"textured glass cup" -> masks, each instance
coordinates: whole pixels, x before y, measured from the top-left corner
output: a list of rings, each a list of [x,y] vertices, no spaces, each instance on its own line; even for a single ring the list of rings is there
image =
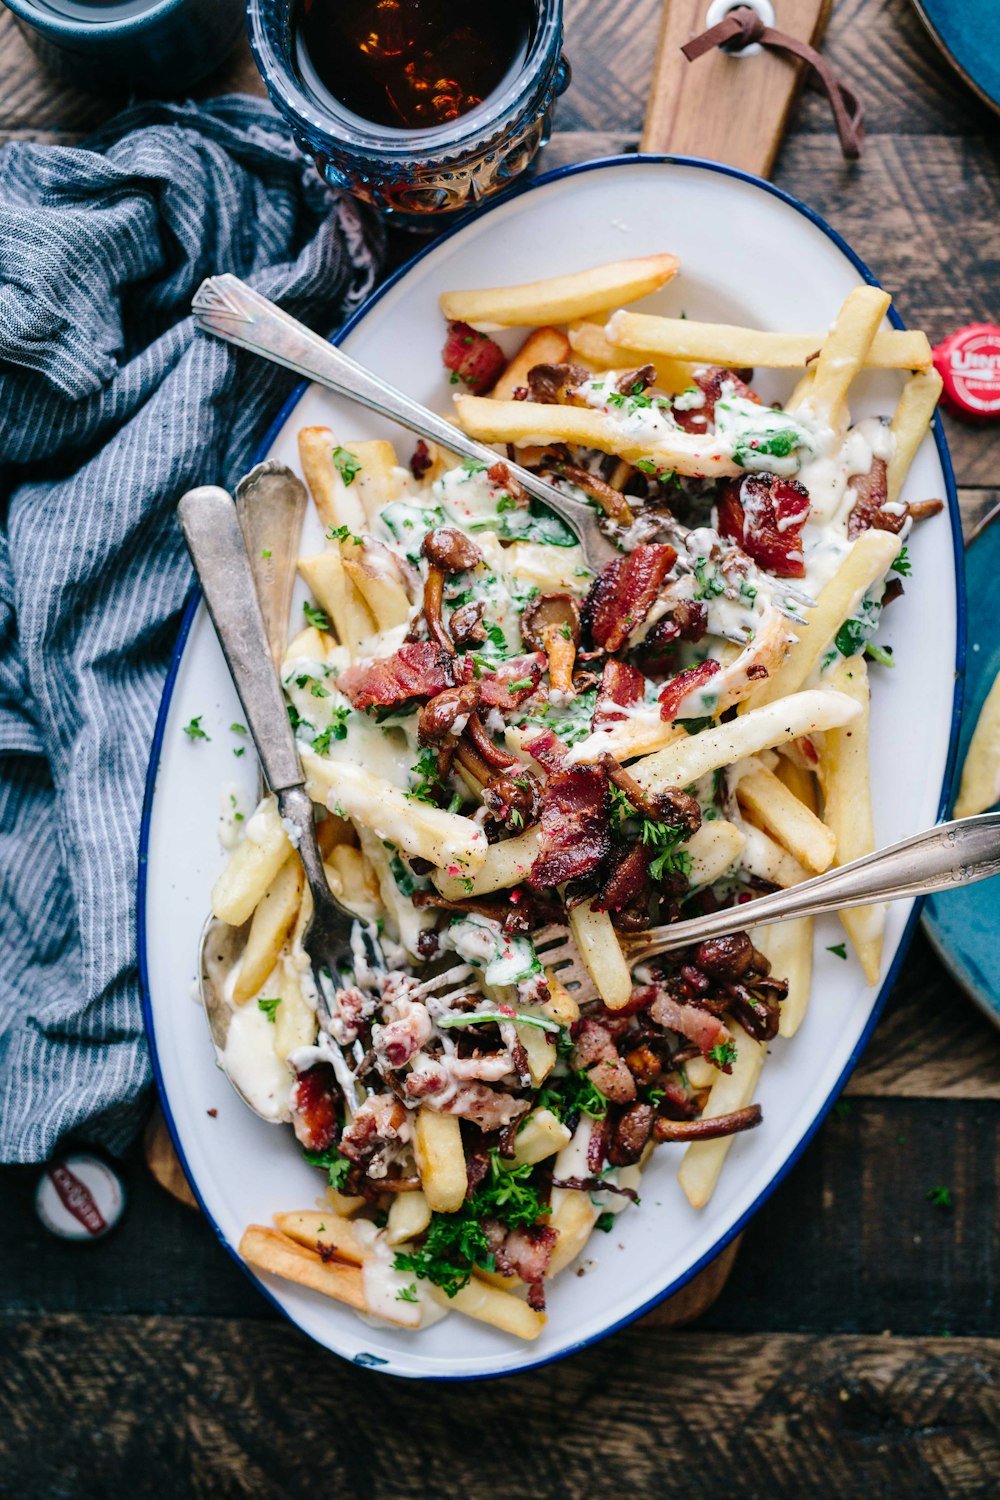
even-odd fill
[[[432,228],[432,216],[459,212],[507,186],[526,169],[549,135],[549,108],[569,82],[569,69],[560,52],[562,37],[562,0],[536,0],[534,30],[522,69],[473,110],[448,123],[424,130],[396,129],[368,122],[346,109],[321,103],[300,79],[294,60],[293,7],[289,0],[248,0],[248,23],[252,50],[273,104],[285,119],[297,144],[315,163],[327,182],[377,206],[412,227]]]

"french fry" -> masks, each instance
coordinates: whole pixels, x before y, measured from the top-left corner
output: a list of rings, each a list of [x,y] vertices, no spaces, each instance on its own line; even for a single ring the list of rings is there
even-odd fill
[[[762,767],[739,780],[736,790],[738,801],[752,813],[759,827],[772,836],[801,863],[816,873],[826,870],[833,861],[836,851],[836,840],[825,824],[796,797],[773,772]]]
[[[512,399],[516,388],[527,386],[528,372],[536,365],[543,363],[560,363],[566,360],[570,350],[570,344],[565,334],[553,327],[541,327],[533,330],[509,363],[490,393],[492,399],[507,400]]]
[[[860,708],[849,696],[833,691],[813,689],[791,695],[778,703],[768,703],[726,723],[704,730],[642,760],[630,769],[642,787],[655,789],[671,786],[688,786],[712,771],[802,735],[847,724],[860,715]]]
[[[605,329],[594,323],[584,321],[571,326],[568,331],[568,339],[573,351],[598,369],[620,369],[628,365],[653,364],[656,371],[656,385],[671,393],[678,393],[690,386],[692,379],[692,366],[680,362],[664,354],[638,348],[624,350],[607,341]]]
[[[710,1089],[719,1076],[720,1070],[703,1057],[699,1056],[689,1060],[684,1066],[690,1085],[695,1089]]]
[[[593,407],[493,400],[487,397],[459,395],[454,398],[460,424],[466,432],[486,443],[512,443],[518,447],[539,442],[563,442],[593,448],[629,460],[652,459],[661,467],[681,474],[711,477],[741,474],[739,466],[709,437],[679,431],[668,440],[653,441],[639,433],[631,433],[600,410]]]
[[[281,867],[255,909],[236,980],[233,987],[233,1002],[239,1005],[256,995],[274,968],[295,923],[304,883],[304,874],[301,862],[294,851]]]
[[[282,664],[282,678],[287,677],[290,664],[300,660],[324,661],[328,657],[331,646],[335,648],[329,631],[321,631],[314,626],[308,626],[294,637],[287,646]]]
[[[869,726],[869,690],[867,668],[862,655],[844,660],[830,673],[838,691],[852,698],[861,712],[848,728],[838,728],[827,734],[820,760],[820,776],[824,797],[824,818],[837,840],[837,864],[845,864],[875,850],[868,754]],[[876,984],[880,975],[885,905],[843,909],[838,915],[860,960],[868,985]]]
[[[421,1104],[416,1116],[414,1150],[426,1199],[432,1210],[440,1212],[453,1212],[461,1207],[469,1187],[459,1117],[436,1112]]]
[[[562,1193],[561,1201],[554,1204],[552,1214],[548,1222],[550,1227],[556,1230],[558,1239],[546,1273],[546,1279],[552,1279],[570,1264],[580,1253],[589,1239],[600,1212],[590,1201],[590,1194],[582,1192],[556,1190]]]
[[[507,575],[536,586],[543,592],[565,592],[578,596],[586,594],[592,577],[585,565],[582,549],[577,546],[555,548],[539,543],[519,541],[513,543],[503,551],[504,568]]]
[[[540,1007],[546,1016],[564,1026],[570,1026],[579,1018],[580,1012],[579,1004],[551,970],[545,969],[544,973],[549,992],[549,999]]]
[[[232,853],[225,868],[214,884],[211,895],[211,908],[215,917],[231,926],[238,927],[248,920],[292,850],[274,798],[266,797],[246,824],[243,838]]]
[[[325,529],[347,525],[352,532],[360,532],[366,527],[366,517],[359,490],[346,484],[335,464],[333,455],[338,443],[331,430],[325,427],[309,427],[300,429],[298,436],[299,457],[307,484]]]
[[[557,1057],[556,1049],[547,1032],[539,1027],[521,1023],[515,1023],[515,1032],[526,1054],[531,1082],[534,1087],[540,1087],[553,1068]]]
[[[660,288],[676,274],[680,264],[676,256],[664,254],[604,264],[578,272],[520,285],[492,289],[452,291],[441,294],[440,305],[444,316],[451,321],[460,321],[487,328],[557,324],[603,312],[621,303],[632,302]]]
[[[265,1226],[251,1225],[243,1232],[238,1249],[241,1256],[248,1264],[261,1271],[278,1276],[320,1292],[360,1312],[369,1311],[364,1291],[363,1275],[360,1267],[331,1260],[325,1263],[318,1254],[275,1230]]]
[[[298,569],[317,601],[333,623],[338,639],[348,650],[353,661],[363,655],[376,629],[375,620],[365,601],[356,590],[352,580],[347,576],[339,549],[333,546],[323,552],[299,559]]]
[[[362,767],[321,758],[310,751],[301,752],[310,797],[335,812],[373,830],[380,838],[396,844],[404,853],[426,859],[451,873],[473,875],[484,862],[489,845],[480,827],[469,818],[408,799],[402,791]]]
[[[810,916],[788,920],[757,929],[753,933],[754,944],[770,961],[773,975],[788,982],[788,991],[780,1007],[779,1035],[787,1038],[793,1036],[801,1024],[809,1002],[811,987],[814,921]]]
[[[782,663],[770,677],[763,681],[744,706],[743,712],[787,698],[798,691],[809,676],[845,621],[856,612],[861,600],[874,583],[885,575],[900,551],[900,538],[891,533],[872,529],[861,534],[837,571],[820,593],[815,608],[808,612],[806,624],[795,626],[797,641],[791,646]]]
[[[569,925],[578,951],[583,962],[606,1006],[613,1010],[620,1009],[628,1003],[632,989],[632,977],[608,913],[593,911],[591,902],[583,902],[572,908],[569,914]]]
[[[535,1311],[518,1297],[489,1284],[475,1274],[471,1281],[451,1298],[439,1288],[429,1284],[428,1290],[431,1296],[441,1306],[449,1310],[454,1309],[476,1320],[490,1325],[502,1331],[530,1341],[538,1337],[546,1323],[545,1314]]]
[[[544,1108],[535,1110],[526,1116],[515,1137],[512,1164],[516,1166],[533,1165],[555,1154],[571,1140],[570,1129],[554,1115],[551,1110]]]
[[[468,877],[454,876],[441,869],[434,872],[431,878],[439,893],[447,899],[455,900],[487,894],[516,885],[527,876],[538,851],[539,833],[536,825],[513,837],[488,846],[481,864]],[[471,877],[471,887],[466,881]]]
[[[379,881],[360,849],[344,844],[334,847],[324,865],[328,880],[334,893],[352,912],[363,920],[375,922],[383,911]]]
[[[962,770],[959,794],[954,807],[954,817],[970,816],[988,809],[1000,798],[1000,675],[997,676],[981,709]]]
[[[797,368],[805,365],[822,347],[828,335],[761,331],[730,325],[707,323],[620,311],[612,315],[604,332],[610,346],[619,351],[610,364],[621,363],[622,351],[644,357],[648,354],[699,364],[734,368]],[[864,357],[865,367],[907,370],[926,370],[931,364],[932,354],[928,339],[922,332],[877,331]]]
[[[341,1218],[326,1210],[280,1213],[274,1215],[274,1224],[280,1232],[310,1249],[316,1249],[320,1246],[332,1253],[340,1260],[361,1265],[371,1252],[357,1222]],[[398,1196],[407,1197],[412,1195],[404,1194]]]
[[[778,762],[774,769],[774,773],[783,784],[810,812],[817,813],[818,804],[816,781],[813,773],[805,769],[783,753],[779,753]]]
[[[846,402],[849,386],[864,363],[879,326],[887,311],[891,301],[889,294],[876,287],[862,286],[853,289],[846,298],[830,332],[822,345],[805,402],[812,411],[822,416],[836,429],[842,426],[846,418]]]
[[[350,488],[356,492],[369,528],[374,524],[384,506],[402,497],[401,473],[393,445],[385,440],[366,440],[347,443],[344,448],[362,465],[353,478]]]
[[[368,1202],[363,1196],[344,1194],[328,1185],[324,1195],[336,1214],[343,1218],[348,1218],[356,1213]]]
[[[689,881],[692,888],[708,885],[721,878],[734,866],[745,845],[745,834],[732,823],[724,819],[712,819],[703,822],[683,847],[692,859]]]
[[[389,630],[408,622],[410,615],[410,602],[400,575],[395,555],[382,543],[368,536],[361,544],[349,539],[340,544],[341,555],[345,572],[365,602],[380,631]]]
[[[744,868],[752,875],[782,888],[789,888],[808,878],[808,873],[794,856],[789,853],[760,829],[749,822],[745,825],[745,846],[741,857]]]
[[[730,1074],[719,1072],[702,1113],[702,1118],[713,1118],[744,1108],[752,1101],[766,1052],[765,1046],[754,1040],[737,1022],[728,1022],[736,1044],[736,1055]],[[687,1147],[678,1174],[679,1184],[694,1208],[704,1207],[712,1195],[734,1137],[728,1136],[693,1143]]]
[[[390,1207],[385,1231],[388,1244],[395,1246],[413,1240],[428,1228],[431,1218],[431,1207],[424,1193],[419,1191],[396,1194]]]
[[[897,501],[915,455],[928,431],[940,394],[943,382],[937,370],[932,368],[925,372],[914,375],[907,381],[890,425],[894,440],[894,449],[887,465],[886,483],[888,504]]]
[[[315,1040],[317,1029],[316,1013],[304,998],[298,970],[290,959],[285,958],[278,967],[279,981],[276,987],[280,1000],[274,1018],[274,1051],[281,1061],[287,1062],[289,1054],[304,1046],[311,1045]]]

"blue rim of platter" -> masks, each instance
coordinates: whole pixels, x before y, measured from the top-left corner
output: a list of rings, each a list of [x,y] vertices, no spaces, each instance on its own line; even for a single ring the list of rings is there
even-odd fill
[[[899,972],[919,918],[921,902],[917,900],[862,1035],[836,1083],[792,1153],[745,1212],[686,1272],[627,1316],[563,1350],[490,1374],[444,1373],[416,1375],[390,1369],[388,1373],[404,1378],[460,1382],[519,1374],[566,1358],[625,1328],[685,1286],[735,1238],[797,1163],[817,1132],[864,1051]],[[196,585],[186,604],[172,661],[166,678],[153,738],[140,827],[137,898],[137,942],[143,1014],[157,1089],[174,1148],[204,1214],[224,1248],[253,1284],[296,1327],[296,1320],[243,1261],[207,1207],[188,1166],[168,1100],[159,1061],[150,994],[146,932],[147,867],[151,819],[158,765],[173,691],[186,643],[202,597]],[[348,320],[330,342],[339,345],[378,302],[421,260],[475,219],[535,188],[584,173],[640,164],[690,167],[742,180],[780,200],[816,225],[846,255],[867,284],[879,286],[876,276],[846,242],[819,214],[771,183],[728,165],[692,157],[637,153],[568,165],[514,186],[463,217],[393,273]],[[953,535],[953,563],[956,586],[956,660],[950,739],[937,818],[942,819],[949,804],[956,758],[963,694],[966,630],[962,529],[953,470],[940,418],[935,414],[933,432],[944,476]],[[304,381],[288,396],[264,438],[253,462],[262,462],[310,383]],[[363,1367],[378,1368],[388,1361],[362,1354],[341,1357]],[[902,330],[905,325],[893,306],[887,314],[893,326]]]

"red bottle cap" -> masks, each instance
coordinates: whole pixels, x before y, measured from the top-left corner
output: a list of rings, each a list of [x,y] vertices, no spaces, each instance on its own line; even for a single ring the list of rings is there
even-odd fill
[[[972,421],[987,421],[1000,418],[1000,326],[981,323],[967,326],[955,332],[933,350],[934,363],[943,379],[942,404],[956,415]]]
[[[43,1224],[56,1236],[70,1240],[85,1241],[103,1237],[118,1223],[124,1207],[124,1188],[118,1176],[106,1162],[86,1153],[75,1153],[47,1163],[36,1192],[36,1209]]]

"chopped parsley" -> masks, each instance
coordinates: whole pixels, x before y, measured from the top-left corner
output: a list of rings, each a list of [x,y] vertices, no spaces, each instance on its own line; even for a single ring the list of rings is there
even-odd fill
[[[331,716],[331,722],[327,728],[315,735],[312,744],[313,750],[319,754],[328,753],[331,740],[343,741],[347,737],[348,731],[347,723],[351,713],[351,709],[345,706],[333,708]],[[323,696],[329,696],[324,692]]]
[[[904,545],[901,549],[899,554],[889,570],[903,577],[910,576],[912,567],[911,561],[908,555],[908,548]]]
[[[599,1214],[595,1222],[594,1228],[608,1234],[612,1230],[615,1220],[615,1214],[607,1210]]]
[[[188,724],[183,727],[183,733],[193,742],[201,740],[210,741],[210,736],[205,732],[201,726],[202,714],[192,718]]]
[[[266,561],[272,557],[272,549],[268,548],[264,548],[261,552],[261,558]]]
[[[246,735],[249,733],[245,725],[235,722],[229,725],[231,732],[241,735]]]
[[[696,600],[718,597],[724,594],[726,585],[720,574],[719,569],[709,564],[708,559],[704,557],[700,557],[695,561],[693,570],[697,585],[694,595]]]
[[[882,665],[890,668],[894,667],[895,663],[891,648],[880,646],[873,642],[868,642],[866,646],[866,655],[872,660]]]
[[[863,650],[866,643],[866,634],[864,625],[859,619],[847,619],[839,629],[834,639],[834,643],[841,656],[849,657]]]
[[[340,475],[346,488],[350,486],[363,467],[354,455],[340,445],[333,449],[333,462]]]
[[[694,735],[706,729],[714,726],[715,722],[714,716],[709,715],[680,719],[673,721],[674,725],[680,725],[688,735]]]
[[[343,1156],[334,1145],[324,1151],[318,1152],[305,1149],[303,1155],[309,1165],[327,1169],[329,1185],[336,1190],[342,1188],[353,1164],[349,1159]]]
[[[582,1113],[593,1119],[602,1119],[607,1115],[608,1099],[584,1072],[571,1071],[565,1075],[551,1076],[536,1097],[536,1107],[549,1109],[563,1124],[575,1121]]]
[[[838,944],[832,945],[826,948],[826,951],[829,952],[840,959],[846,961],[847,957],[846,944],[842,942]]]
[[[407,1286],[400,1289],[396,1295],[396,1300],[408,1303],[418,1303],[419,1297],[415,1282]]]
[[[468,458],[462,461],[462,469],[470,476],[487,470],[488,466],[485,462],[475,459]]]
[[[258,1009],[264,1013],[269,1021],[273,1024],[276,1022],[276,1014],[281,1002],[281,996],[277,997],[259,997],[257,1003]]]
[[[530,690],[533,686],[533,679],[530,677],[521,678],[507,683],[507,688],[509,692],[514,693]]]
[[[800,441],[800,434],[795,428],[775,429],[760,436],[736,444],[733,454],[734,461],[742,468],[752,467],[755,457],[762,455],[784,458],[790,456]]]
[[[329,618],[323,610],[305,601],[303,605],[303,614],[308,625],[322,632],[328,632],[330,628]]]
[[[411,800],[438,806],[439,800],[447,790],[438,775],[437,752],[433,747],[425,747],[420,752],[412,774],[416,778],[410,788],[404,795]]]
[[[412,1253],[396,1253],[393,1264],[395,1269],[428,1280],[452,1298],[470,1281],[473,1269],[495,1270],[495,1260],[482,1221],[492,1218],[499,1219],[510,1228],[529,1227],[551,1211],[529,1180],[535,1168],[529,1164],[517,1167],[506,1167],[495,1149],[490,1151],[489,1176],[465,1201],[459,1210],[452,1214],[433,1213],[423,1244]]]
[[[724,1071],[732,1065],[737,1056],[737,1050],[734,1042],[728,1041],[724,1043],[717,1043],[711,1050],[709,1054],[710,1061],[718,1068]]]
[[[364,545],[363,538],[358,536],[351,532],[350,528],[345,524],[338,527],[331,526],[327,530],[326,535],[329,540],[341,542],[349,540],[359,547]]]

